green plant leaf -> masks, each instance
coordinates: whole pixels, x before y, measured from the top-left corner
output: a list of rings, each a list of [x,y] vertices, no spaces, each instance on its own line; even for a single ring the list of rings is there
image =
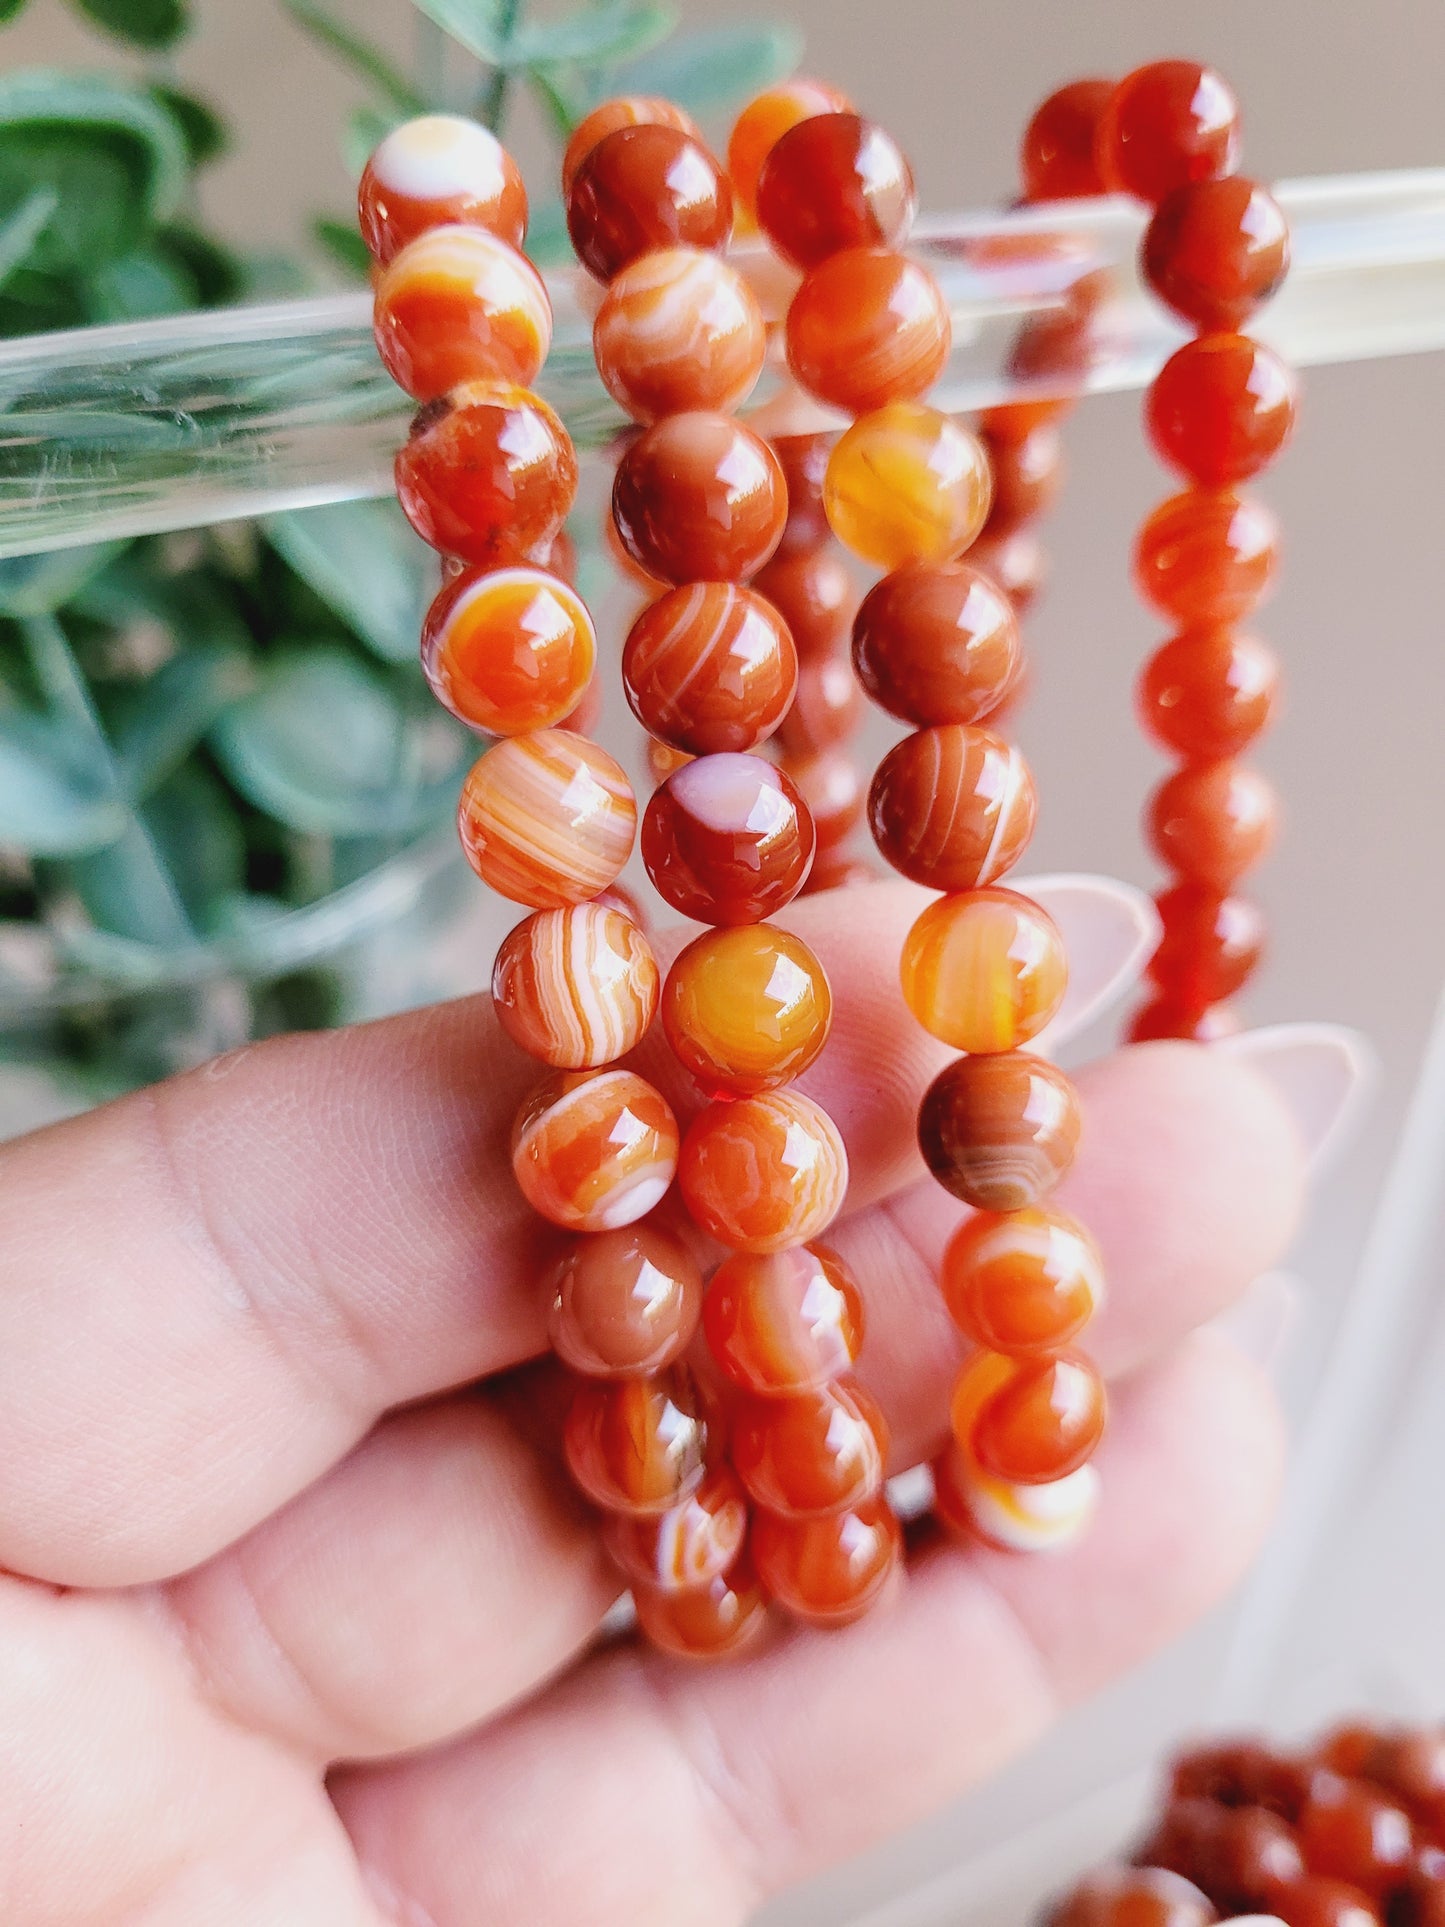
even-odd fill
[[[706,113],[734,104],[778,81],[796,68],[802,52],[803,38],[796,28],[783,23],[744,22],[704,29],[680,37],[613,70],[606,79],[609,93],[659,94],[696,113]]]
[[[624,10],[613,9],[576,15],[569,19],[523,24],[510,36],[499,64],[515,69],[566,62],[608,65],[638,57],[665,40],[675,29],[677,17],[673,8],[656,5],[641,5]]]
[[[142,811],[144,825],[176,888],[191,925],[206,935],[221,926],[226,902],[244,886],[245,840],[233,803],[216,778],[199,765],[189,763],[175,771],[146,802]]]
[[[78,9],[96,25],[115,36],[138,46],[150,49],[168,48],[184,35],[190,24],[188,9],[182,0],[73,0]]]
[[[37,240],[59,206],[59,196],[55,187],[47,185],[36,189],[0,225],[0,285],[5,284],[31,253]]]
[[[505,55],[505,40],[501,26],[501,14],[505,0],[413,0],[419,10],[475,57],[491,66],[501,65]]]
[[[271,519],[264,526],[269,541],[310,588],[386,662],[408,662],[415,654],[421,622],[434,583],[429,552],[413,533],[393,501],[362,501],[288,513]]]
[[[112,748],[127,795],[142,800],[172,775],[232,702],[241,698],[254,683],[249,659],[241,650],[223,644],[192,641],[140,684],[119,694],[107,717]]]
[[[156,249],[161,256],[184,271],[193,285],[196,299],[203,306],[232,305],[242,299],[246,289],[246,272],[244,262],[227,248],[188,224],[176,223],[160,228],[154,237]]]
[[[101,848],[45,865],[45,880],[51,892],[67,888],[74,893],[95,927],[125,938],[153,944],[188,945],[195,935],[177,883],[143,820],[132,817],[115,840]]]
[[[4,24],[16,18],[26,5],[26,0],[0,0],[0,24]]]
[[[87,304],[92,321],[99,323],[148,318],[184,312],[197,306],[198,291],[194,278],[181,263],[154,248],[145,247],[103,265],[90,280],[87,291]]]
[[[89,545],[24,556],[0,559],[0,615],[19,619],[49,614],[69,601],[129,546],[124,541],[105,544]]]
[[[331,837],[406,833],[442,818],[453,803],[469,740],[434,709],[410,711],[384,677],[341,647],[316,644],[289,648],[265,664],[256,692],[227,709],[211,733],[210,743],[226,775],[251,803],[296,831]]]
[[[195,94],[153,81],[149,89],[152,96],[174,119],[181,130],[192,166],[201,167],[218,158],[229,147],[229,133],[224,121],[210,103]]]
[[[312,222],[312,231],[318,242],[335,263],[351,276],[365,277],[371,265],[370,257],[364,241],[353,223],[322,216]]]
[[[126,829],[127,807],[89,740],[49,718],[18,708],[0,712],[0,842],[32,856],[57,856],[99,848],[112,842]]]
[[[287,10],[301,28],[339,57],[341,61],[366,80],[385,103],[405,116],[420,114],[426,111],[426,103],[401,70],[375,45],[340,21],[314,0],[285,0]]]
[[[565,210],[560,200],[551,199],[532,208],[529,214],[528,229],[524,245],[526,253],[537,267],[547,268],[573,264],[573,254],[566,224]]]

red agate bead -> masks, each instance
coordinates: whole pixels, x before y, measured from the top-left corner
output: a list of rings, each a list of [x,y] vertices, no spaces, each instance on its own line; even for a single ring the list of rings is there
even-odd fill
[[[739,1401],[732,1410],[729,1443],[733,1464],[754,1502],[768,1511],[789,1518],[809,1517],[859,1503],[881,1490],[886,1470],[888,1441],[886,1424],[875,1400],[853,1380],[837,1380],[810,1391]]]
[[[798,382],[818,399],[850,414],[862,414],[893,400],[919,397],[935,384],[947,361],[952,339],[950,312],[936,281],[927,269],[900,253],[867,247],[847,249],[829,256],[810,271],[790,303],[786,325],[787,363]]]
[[[636,802],[627,776],[615,760],[588,739],[565,730],[549,729],[503,739],[474,765],[463,786],[458,821],[464,853],[481,879],[510,900],[542,909],[593,899],[616,879],[631,852],[636,829]]]
[[[663,899],[684,916],[715,924],[755,923],[774,914],[797,895],[807,877],[816,845],[812,820],[792,779],[760,757],[729,754],[698,758],[675,771],[655,792],[642,819],[641,852],[648,873]]]
[[[1240,176],[1226,179],[1202,181],[1172,193],[1160,204],[1146,231],[1141,254],[1142,274],[1152,291],[1187,322],[1200,329],[1236,329],[1279,288],[1287,270],[1289,257],[1288,229],[1281,209],[1265,187]]]
[[[654,1372],[676,1360],[691,1342],[700,1315],[703,1293],[701,1270],[680,1240],[659,1225],[642,1220],[617,1229],[576,1237],[558,1261],[551,1278],[552,1301],[549,1330],[554,1350],[569,1367],[585,1376],[618,1377]]]
[[[851,575],[835,549],[830,546],[826,521],[813,549],[780,551],[755,577],[752,586],[772,603],[787,624],[800,659],[816,658],[829,650],[846,634],[855,596]]]
[[[615,1515],[604,1522],[603,1542],[630,1582],[671,1596],[704,1588],[731,1571],[743,1549],[748,1519],[747,1497],[734,1473],[724,1463],[710,1468],[697,1489],[661,1514],[646,1516]]]
[[[656,738],[697,755],[750,750],[773,734],[790,708],[797,682],[796,652],[788,628],[770,603],[748,589],[729,582],[694,582],[671,590],[645,610],[632,626],[622,652],[622,675],[628,702],[641,723]]]
[[[1021,144],[1020,168],[1024,198],[1029,202],[1088,197],[1105,192],[1096,157],[1097,127],[1116,87],[1110,80],[1087,78],[1062,86],[1043,101],[1029,121]]]
[[[565,1229],[598,1233],[626,1226],[645,1216],[666,1194],[677,1166],[678,1128],[671,1109],[656,1088],[632,1071],[615,1065],[599,1070],[551,1073],[529,1096],[518,1113],[512,1132],[512,1165],[519,1188],[537,1213]]]
[[[1266,506],[1227,489],[1192,489],[1166,500],[1148,516],[1137,537],[1134,559],[1134,577],[1142,597],[1166,615],[1190,626],[1237,622],[1259,604],[1271,585],[1278,558],[1278,524]]]
[[[701,144],[702,136],[693,119],[685,110],[664,98],[632,95],[612,98],[600,104],[579,121],[568,141],[561,164],[561,183],[564,196],[569,192],[578,169],[595,147],[609,135],[623,128],[644,125],[664,126],[679,131]]]
[[[491,381],[528,385],[536,379],[549,350],[552,333],[552,307],[539,273],[517,250],[484,229],[455,225],[430,230],[408,245],[381,274],[375,290],[373,325],[379,356],[394,380],[418,402],[429,402],[468,382]]]
[[[649,573],[668,582],[740,581],[756,573],[775,551],[787,516],[786,487],[777,459],[764,441],[726,414],[691,410],[657,422],[630,445],[618,466],[612,496],[613,520],[626,551]]]
[[[702,1483],[706,1468],[706,1427],[695,1385],[681,1367],[655,1375],[611,1380],[580,1380],[573,1394],[564,1425],[564,1450],[571,1474],[587,1496],[606,1510],[649,1516],[660,1514],[682,1501]]]
[[[1259,773],[1228,761],[1188,766],[1168,778],[1155,790],[1147,811],[1150,843],[1157,855],[1180,876],[1225,892],[1264,856],[1274,836],[1276,808],[1273,789]]]
[[[831,992],[822,965],[801,939],[771,924],[747,924],[710,930],[681,951],[668,974],[662,997],[662,1023],[675,1055],[709,1096],[731,1093],[748,1095],[783,1084],[800,1075],[821,1053],[831,1023]]]
[[[693,1220],[710,1236],[733,1249],[762,1255],[818,1237],[839,1213],[847,1191],[848,1155],[836,1126],[820,1106],[794,1089],[778,1089],[711,1103],[693,1120],[686,1133],[678,1168],[678,1184]]]
[[[1035,424],[1024,434],[999,437],[982,428],[979,435],[988,452],[993,478],[993,494],[984,533],[992,540],[1002,539],[1046,511],[1058,490],[1063,474],[1061,443],[1055,424],[1046,421]]]
[[[1078,1334],[1097,1311],[1104,1295],[1103,1265],[1098,1249],[1084,1227],[1053,1207],[1034,1207],[1006,1213],[975,1212],[958,1228],[945,1250],[939,1279],[945,1302],[956,1325],[972,1342],[988,1350],[1017,1356],[1059,1350]]]
[[[874,777],[868,804],[872,832],[881,854],[902,874],[926,887],[951,892],[970,890],[1000,878],[1019,859],[1032,833],[1036,808],[1034,784],[1020,751],[984,730],[960,724],[942,724],[918,731],[903,739],[883,760]]]
[[[494,134],[476,121],[445,113],[411,119],[386,136],[368,160],[359,188],[358,201],[361,232],[372,257],[383,267],[420,234],[439,226],[458,223],[490,231],[514,248],[521,248],[527,221],[527,197],[519,169]]]
[[[989,1474],[1015,1484],[1050,1484],[1078,1470],[1091,1456],[1103,1434],[1108,1406],[1103,1382],[1093,1364],[1075,1353],[1023,1360],[981,1351],[961,1371],[950,1411],[954,1438]]]
[[[766,1623],[766,1600],[750,1561],[746,1553],[726,1574],[713,1578],[704,1586],[680,1592],[636,1585],[633,1596],[639,1623],[648,1640],[665,1652],[682,1659],[712,1660],[733,1654],[760,1634]]]
[[[913,174],[903,154],[885,130],[855,114],[839,112],[809,117],[781,136],[763,164],[757,186],[757,219],[777,252],[794,265],[805,270],[843,249],[858,247],[896,248],[906,239],[917,206]]]
[[[1157,1867],[1118,1867],[1089,1875],[1047,1913],[1046,1927],[1211,1927],[1218,1917],[1208,1897],[1182,1875]]]
[[[861,1295],[840,1258],[826,1246],[801,1244],[771,1254],[736,1253],[725,1260],[709,1282],[702,1315],[710,1354],[731,1383],[761,1398],[813,1393],[847,1373],[856,1361],[863,1341],[864,1317]]]
[[[1188,761],[1210,761],[1237,755],[1261,734],[1273,715],[1279,681],[1279,662],[1268,646],[1224,626],[1183,633],[1163,645],[1148,661],[1138,684],[1138,708],[1145,730],[1162,746]]]
[[[732,226],[732,196],[727,180],[703,144],[678,128],[645,122],[620,128],[597,141],[576,169],[567,192],[566,213],[568,231],[579,260],[599,280],[608,281],[631,262],[654,250],[681,246],[711,250],[725,245]]]
[[[1161,938],[1149,965],[1149,975],[1172,999],[1204,1008],[1233,996],[1252,975],[1263,954],[1265,936],[1264,915],[1254,902],[1196,882],[1178,884],[1155,899],[1162,926]]]
[[[1010,1212],[1036,1205],[1054,1188],[1073,1162],[1081,1125],[1077,1096],[1069,1079],[1049,1061],[1023,1051],[959,1058],[943,1070],[926,1091],[919,1110],[918,1137],[923,1157],[937,1181],[951,1194],[980,1210]]]
[[[800,122],[815,115],[852,112],[852,102],[836,88],[817,80],[798,75],[759,94],[742,109],[729,137],[726,156],[729,175],[740,211],[755,219],[758,180],[768,156],[781,137]]]
[[[801,760],[813,759],[852,736],[862,719],[863,707],[862,693],[846,654],[816,656],[801,665],[793,701],[777,731],[777,740],[791,769]]]
[[[755,385],[763,367],[766,335],[758,300],[736,269],[715,254],[681,246],[649,252],[615,275],[594,322],[593,343],[598,372],[609,393],[637,420],[644,423],[687,409],[729,411],[741,405]]]
[[[494,571],[470,568],[446,585],[432,603],[424,623],[421,648],[423,668],[434,696],[459,720],[490,734],[516,734],[557,724],[573,713],[591,681],[595,660],[595,630],[585,604],[567,584],[541,568],[520,566]]]
[[[864,690],[890,714],[916,724],[972,724],[991,713],[1003,699],[1020,670],[1021,646],[1017,623],[1008,600],[989,576],[968,562],[911,563],[886,575],[864,598],[853,623],[853,665]]]
[[[1223,332],[1202,334],[1176,351],[1156,376],[1146,400],[1146,426],[1160,456],[1192,481],[1205,486],[1223,486],[1247,479],[1270,465],[1293,431],[1295,411],[1295,380],[1272,350],[1246,336]]]
[[[873,1606],[902,1562],[903,1544],[900,1524],[882,1493],[846,1510],[814,1518],[793,1520],[763,1512],[754,1521],[750,1548],[762,1582],[775,1602],[804,1623],[829,1626],[847,1624]]]
[[[397,495],[411,524],[427,543],[446,554],[489,567],[546,557],[576,496],[578,470],[572,443],[559,419],[546,403],[525,388],[499,383],[467,384],[421,409],[395,462]]]
[[[1138,68],[1117,84],[1102,113],[1097,131],[1095,160],[1106,188],[1155,204],[1186,183],[1212,180],[1232,173],[1238,157],[1240,116],[1237,100],[1221,76],[1209,68],[1188,60],[1163,60]]]

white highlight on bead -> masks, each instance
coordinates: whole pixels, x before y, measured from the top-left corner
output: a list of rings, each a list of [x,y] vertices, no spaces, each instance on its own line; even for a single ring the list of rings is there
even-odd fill
[[[435,114],[417,117],[394,130],[378,145],[371,162],[374,177],[395,194],[421,201],[443,201],[457,196],[484,198],[504,179],[506,154],[496,136],[479,123],[459,116]]]
[[[698,758],[680,768],[668,781],[676,802],[707,827],[721,834],[766,836],[783,827],[791,812],[787,799],[780,790],[771,766],[759,757],[731,752]]]

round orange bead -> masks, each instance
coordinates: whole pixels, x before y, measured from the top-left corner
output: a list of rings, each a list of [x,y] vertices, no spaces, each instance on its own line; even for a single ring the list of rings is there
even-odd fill
[[[1214,760],[1238,754],[1260,735],[1272,717],[1279,681],[1278,659],[1264,644],[1223,627],[1183,633],[1163,645],[1146,664],[1138,686],[1138,709],[1145,728],[1158,744],[1187,760]]]
[[[1237,622],[1258,605],[1270,587],[1278,556],[1278,526],[1272,513],[1260,503],[1223,490],[1189,490],[1160,504],[1142,525],[1135,548],[1134,575],[1141,596],[1166,615],[1190,626]]]
[[[1105,1868],[1086,1877],[1050,1912],[1049,1927],[1208,1927],[1219,1918],[1212,1903],[1199,1888],[1179,1874],[1156,1867],[1130,1867]],[[1315,1921],[1314,1927],[1349,1927],[1349,1922],[1336,1919]],[[1271,1905],[1285,1899],[1271,1884]],[[1373,1927],[1362,1920],[1353,1927]]]
[[[573,1240],[552,1273],[552,1305],[548,1329],[553,1347],[564,1363],[585,1376],[617,1377],[656,1372],[684,1353],[698,1325],[703,1293],[700,1268],[680,1240],[659,1226],[645,1221]]]
[[[786,1396],[818,1391],[850,1370],[861,1350],[864,1326],[862,1298],[842,1261],[825,1246],[796,1245],[766,1256],[738,1253],[725,1260],[711,1279],[704,1303],[704,1329],[711,1356],[733,1384],[759,1397]]]
[[[1033,202],[1094,196],[1105,191],[1097,166],[1095,152],[1098,123],[1115,90],[1112,80],[1084,79],[1065,85],[1046,98],[1031,118],[1021,143],[1020,166],[1024,199]]]
[[[538,1214],[567,1229],[601,1233],[627,1225],[646,1215],[665,1196],[677,1165],[678,1131],[671,1109],[658,1091],[635,1073],[615,1066],[603,1070],[553,1073],[538,1086],[519,1111],[512,1133],[512,1165],[520,1190]]]
[[[935,1515],[948,1527],[969,1541],[1002,1551],[1021,1552],[1060,1551],[1075,1543],[1090,1524],[1098,1504],[1100,1482],[1096,1470],[1087,1464],[1061,1479],[1041,1484],[1024,1484],[1002,1480],[982,1470],[971,1454],[951,1441],[933,1465]],[[1196,1927],[1193,1916],[1182,1916],[1178,1921],[1168,1918],[1167,1927]],[[1199,1919],[1208,1920],[1213,1910],[1208,1909]],[[1119,1927],[1111,1915],[1108,1927]]]
[[[494,1007],[503,1029],[525,1052],[560,1069],[583,1069],[610,1063],[637,1046],[653,1019],[660,992],[660,972],[647,940],[635,919],[599,900],[533,914],[510,931],[498,951],[491,982]]]
[[[657,422],[630,445],[618,466],[612,498],[614,522],[625,548],[645,570],[669,582],[740,581],[759,570],[777,547],[787,514],[785,482],[775,456],[765,442],[727,415],[706,411],[689,411]]]
[[[1179,315],[1196,328],[1236,329],[1280,287],[1289,259],[1288,229],[1281,209],[1265,188],[1241,176],[1181,188],[1161,203],[1145,232],[1140,265],[1146,284]]]
[[[954,1048],[972,1053],[1011,1051],[1036,1036],[1057,1012],[1067,983],[1067,965],[1062,937],[1052,918],[1035,902],[1010,890],[991,888],[941,898],[923,911],[905,938],[900,966],[904,998],[923,1028]]]
[[[1074,1338],[1099,1308],[1104,1292],[1103,1262],[1093,1241],[1078,1222],[1056,1209],[1035,1207],[1006,1213],[977,1212],[959,1227],[946,1247],[940,1273],[941,1290],[953,1320],[965,1337],[986,1350],[1016,1355],[1055,1351]]]
[[[930,272],[904,255],[878,248],[854,248],[832,255],[810,270],[789,306],[786,327],[788,365],[798,382],[821,401],[852,414],[862,414],[893,400],[920,397],[935,383],[946,364],[952,341],[950,313],[938,286]]]
[[[780,137],[762,165],[756,196],[757,221],[776,250],[789,262],[805,270],[847,247],[899,247],[908,234],[917,206],[912,170],[894,141],[882,128],[851,113],[830,113],[808,117]]]
[[[1106,187],[1154,204],[1183,184],[1210,180],[1231,174],[1238,158],[1239,110],[1236,98],[1221,77],[1209,68],[1184,60],[1164,60],[1136,69],[1118,84],[1100,116],[1095,161]]]
[[[586,1495],[605,1510],[647,1516],[666,1513],[698,1488],[705,1475],[706,1428],[694,1384],[681,1367],[660,1374],[609,1381],[582,1380],[574,1390],[564,1425],[564,1450],[571,1474]]]
[[[551,408],[522,387],[487,383],[465,385],[422,409],[396,458],[395,477],[400,504],[417,533],[435,549],[487,567],[540,558],[548,554],[576,497],[577,461],[569,436]]]
[[[725,1657],[743,1648],[763,1631],[767,1615],[766,1600],[745,1554],[726,1575],[712,1579],[703,1587],[682,1592],[666,1592],[643,1586],[635,1587],[633,1595],[639,1624],[652,1643],[677,1658],[707,1660]]]
[[[667,975],[662,998],[662,1022],[675,1055],[711,1097],[730,1093],[752,1094],[784,1084],[802,1073],[822,1051],[831,1021],[831,992],[821,964],[801,939],[771,925],[755,924],[712,930],[683,949]]]
[[[853,662],[859,682],[875,702],[894,715],[917,724],[971,724],[995,710],[1021,669],[1021,642],[1012,607],[991,578],[968,562],[907,565],[885,577],[866,595],[853,624]]]
[[[1050,1484],[1082,1468],[1098,1444],[1106,1422],[1107,1400],[1102,1380],[1090,1362],[1073,1354],[1034,1360],[1004,1359],[982,1352],[962,1368],[950,1415],[956,1440],[992,1476],[1017,1484]]]
[[[1146,425],[1159,455],[1192,481],[1207,486],[1223,486],[1247,479],[1270,465],[1293,432],[1296,385],[1288,369],[1269,349],[1247,337],[1231,333],[1209,333],[1188,342],[1167,361],[1150,388],[1146,404]]]
[[[955,1059],[931,1084],[919,1108],[918,1135],[921,1152],[936,1180],[950,1193],[979,1210],[1013,1212],[1039,1203],[1055,1186],[1072,1164],[1081,1127],[1077,1095],[1065,1074],[1042,1058],[1017,1051],[999,1055]]]
[[[501,741],[475,764],[463,786],[458,819],[464,853],[481,879],[510,900],[540,908],[582,902],[597,895],[617,877],[630,855],[636,830],[636,804],[629,781],[618,763],[589,740],[565,730],[543,730]]]
[[[846,654],[812,657],[800,667],[794,700],[777,730],[777,740],[790,764],[816,757],[850,737],[862,721],[863,696]]]
[[[613,1515],[604,1523],[603,1538],[609,1552],[631,1583],[672,1596],[706,1587],[729,1572],[742,1552],[748,1524],[747,1498],[736,1477],[725,1464],[711,1468],[695,1491],[658,1516]]]
[[[997,541],[1046,511],[1057,492],[1064,471],[1058,431],[1051,422],[1039,422],[1024,434],[997,438],[984,429],[981,436],[989,456],[994,490],[984,534]]]
[[[358,201],[361,230],[371,255],[383,267],[425,230],[460,223],[490,231],[515,248],[521,248],[527,221],[527,197],[519,169],[493,134],[480,123],[457,116],[438,114],[418,117],[397,128],[383,140],[368,161],[360,184]]]
[[[728,411],[740,406],[756,384],[764,363],[766,331],[756,297],[737,271],[717,255],[692,248],[668,248],[647,254],[622,269],[613,279],[595,320],[593,334],[596,365],[604,385],[625,410],[643,424],[688,409]]]
[[[864,774],[856,758],[835,745],[802,757],[784,756],[784,768],[796,786],[812,819],[820,852],[829,849],[845,839],[862,820],[866,805]]]
[[[455,225],[428,230],[396,256],[381,275],[375,290],[374,332],[380,358],[394,380],[419,402],[430,402],[466,382],[491,381],[529,385],[539,373],[551,345],[552,308],[540,275],[520,253],[484,229]]]
[[[827,465],[824,494],[828,522],[840,540],[862,560],[890,570],[912,561],[942,561],[959,555],[983,528],[992,496],[987,455],[978,439],[958,421],[916,401],[896,401],[862,416],[838,439]]]
[[[1155,791],[1148,809],[1148,830],[1151,846],[1164,863],[1182,877],[1227,892],[1243,874],[1261,860],[1273,839],[1277,806],[1272,788],[1261,775],[1227,760],[1214,763],[1187,766],[1165,780]]]
[[[800,122],[815,115],[850,112],[853,104],[838,90],[818,80],[797,76],[759,94],[742,110],[730,134],[727,150],[727,166],[739,210],[755,220],[758,181],[765,161],[779,139]]]
[[[1265,928],[1263,914],[1253,901],[1196,883],[1183,883],[1161,894],[1155,901],[1163,926],[1160,942],[1149,964],[1149,976],[1171,1000],[1202,1009],[1235,995],[1252,975],[1264,952]]]
[[[926,728],[904,738],[883,760],[874,777],[867,808],[877,847],[893,867],[925,887],[951,892],[969,891],[992,882],[1007,872],[1023,852],[1032,833],[1036,807],[1033,781],[1021,752],[986,731],[957,723]]]
[[[828,652],[847,632],[849,616],[854,604],[854,589],[848,569],[831,545],[777,554],[754,578],[753,587],[775,606],[790,630],[798,656],[804,660]],[[825,522],[818,542],[828,544],[829,534]]]
[[[791,1520],[763,1514],[755,1521],[751,1542],[753,1557],[763,1584],[776,1603],[805,1623],[829,1626],[843,1625],[863,1615],[878,1599],[903,1561],[902,1530],[886,1498],[881,1494],[843,1512],[809,1520]]]
[[[886,1424],[875,1400],[854,1381],[844,1379],[803,1394],[739,1401],[733,1411],[729,1443],[735,1469],[755,1503],[771,1513],[793,1519],[831,1513],[862,1502],[880,1492],[886,1472],[888,1441]]]
[[[683,916],[714,924],[753,924],[775,913],[798,895],[812,863],[816,843],[812,820],[792,779],[760,757],[728,754],[699,758],[674,771],[652,796],[642,821],[641,852],[648,874],[662,898]]]
[[[1238,1032],[1240,1025],[1227,1008],[1206,1006],[1161,993],[1152,998],[1137,1011],[1128,1028],[1128,1041],[1135,1043],[1167,1039],[1209,1043]]]
[[[836,1127],[820,1106],[793,1090],[776,1090],[708,1105],[691,1124],[684,1140],[678,1174],[682,1195],[696,1223],[711,1236],[733,1249],[766,1254],[819,1236],[838,1213],[847,1190],[848,1156]]]
[[[622,96],[605,101],[586,115],[577,125],[567,143],[561,164],[561,184],[564,197],[568,194],[578,169],[595,147],[609,135],[625,127],[652,125],[674,128],[701,144],[702,136],[693,119],[684,109],[661,97],[643,96]]]
[[[797,658],[790,633],[772,605],[746,588],[727,582],[695,582],[666,593],[639,616],[628,635],[622,655],[623,682],[629,704],[643,726],[661,740],[698,755],[749,750],[773,734],[792,702],[797,680]]]
[[[732,198],[729,183],[703,145],[679,129],[648,122],[617,129],[596,142],[576,169],[566,194],[567,229],[580,262],[604,283],[645,253],[678,246],[709,249],[725,246],[732,226]]]
[[[422,634],[422,665],[433,694],[459,721],[492,734],[515,734],[551,726],[572,714],[588,688],[595,662],[595,631],[585,604],[567,584],[542,569],[522,566],[497,571],[467,570],[444,587],[429,608]]]

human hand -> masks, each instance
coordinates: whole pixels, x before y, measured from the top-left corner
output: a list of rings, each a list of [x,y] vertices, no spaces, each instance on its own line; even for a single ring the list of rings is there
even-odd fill
[[[0,1917],[18,1927],[554,1927],[735,1927],[766,1894],[914,1819],[997,1769],[1070,1703],[1136,1662],[1211,1604],[1248,1561],[1269,1512],[1280,1459],[1279,1428],[1263,1381],[1220,1337],[1195,1331],[1280,1256],[1301,1207],[1302,1145],[1278,1096],[1241,1060],[1189,1046],[1153,1045],[1115,1055],[1081,1073],[1085,1144],[1060,1196],[1102,1243],[1112,1294],[1090,1338],[1115,1392],[1101,1512],[1087,1541],[1059,1558],[1018,1558],[925,1537],[898,1597],[841,1633],[781,1628],[743,1659],[702,1670],[594,1634],[619,1585],[555,1457],[556,1398],[538,1282],[556,1236],[520,1203],[506,1153],[511,1116],[536,1071],[500,1034],[483,999],[352,1030],[271,1041],[0,1150],[0,1891]],[[920,1173],[913,1117],[939,1053],[904,1011],[893,964],[920,893],[886,884],[799,902],[786,920],[821,954],[836,987],[835,1033],[805,1085],[841,1125],[853,1168],[848,1217],[829,1234],[860,1280],[871,1316],[861,1373],[888,1412],[898,1470],[939,1445],[960,1348],[933,1283],[939,1251],[961,1209]],[[1075,963],[1097,993],[1148,935],[1136,926]]]

